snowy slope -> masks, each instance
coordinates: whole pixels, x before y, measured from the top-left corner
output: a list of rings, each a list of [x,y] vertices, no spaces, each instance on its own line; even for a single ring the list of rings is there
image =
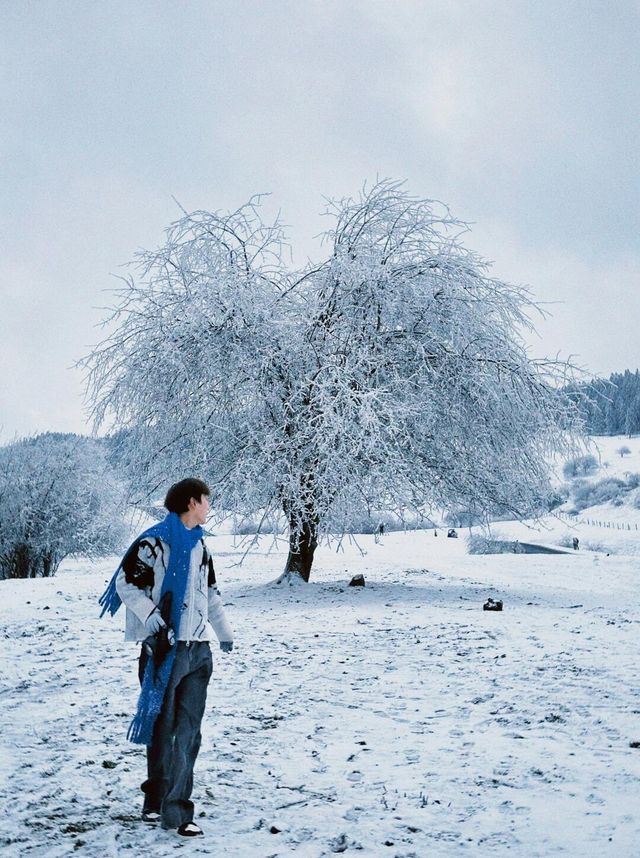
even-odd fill
[[[188,843],[138,822],[145,753],[124,738],[136,701],[136,647],[123,643],[123,617],[98,621],[95,601],[116,562],[70,561],[53,580],[0,582],[0,624],[4,637],[1,683],[3,705],[2,801],[7,812],[1,838],[3,856],[165,856],[179,850],[237,858],[298,855],[316,858],[342,851],[368,856],[543,856],[640,855],[640,820],[637,813],[640,754],[629,742],[640,739],[640,694],[637,676],[639,626],[637,562],[631,557],[590,554],[466,556],[464,541],[420,532],[388,534],[379,546],[368,536],[358,538],[365,555],[347,541],[340,552],[320,547],[312,584],[283,590],[268,586],[282,568],[285,548],[268,554],[269,538],[237,568],[241,551],[229,535],[210,539],[229,616],[236,633],[236,650],[228,656],[216,653],[193,796],[206,837]],[[487,596],[505,599],[502,614],[480,610]],[[365,573],[366,589],[346,588],[351,574]]]
[[[624,434],[619,436],[594,436],[592,440],[597,452],[592,453],[600,460],[601,468],[598,473],[598,477],[612,476],[623,478],[629,473],[640,473],[640,437],[634,436],[630,438]],[[622,457],[616,451],[622,447],[628,447],[631,453]]]

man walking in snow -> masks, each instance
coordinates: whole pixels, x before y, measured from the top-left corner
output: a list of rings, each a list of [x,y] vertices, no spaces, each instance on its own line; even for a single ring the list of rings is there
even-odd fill
[[[127,607],[125,641],[144,641],[139,660],[140,695],[136,715],[127,733],[130,740],[147,746],[147,778],[141,786],[144,796],[142,818],[147,822],[161,822],[163,828],[176,830],[179,835],[187,837],[202,835],[202,830],[193,822],[194,806],[190,798],[193,786],[193,770],[201,742],[201,723],[205,707],[207,687],[212,671],[212,656],[209,643],[212,625],[224,653],[233,650],[232,633],[225,616],[212,561],[204,541],[202,528],[209,510],[209,489],[200,479],[187,478],[171,486],[165,499],[166,518],[140,535],[128,550],[101,599],[102,615],[108,611],[113,615],[123,601]]]

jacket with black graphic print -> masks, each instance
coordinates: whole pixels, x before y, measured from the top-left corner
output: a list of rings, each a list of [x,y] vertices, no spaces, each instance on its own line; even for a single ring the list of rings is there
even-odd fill
[[[116,589],[126,608],[125,641],[142,641],[147,635],[144,622],[159,603],[164,576],[168,567],[170,547],[158,537],[141,539],[127,552],[116,580]],[[190,641],[208,641],[213,639],[212,626],[219,641],[233,641],[233,634],[226,618],[217,584],[212,559],[202,538],[192,549],[187,583],[182,607],[177,640]]]

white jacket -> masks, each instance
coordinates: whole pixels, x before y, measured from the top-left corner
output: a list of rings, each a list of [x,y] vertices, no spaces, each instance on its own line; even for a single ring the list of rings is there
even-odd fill
[[[164,576],[168,567],[170,548],[168,544],[156,537],[141,539],[137,551],[129,552],[125,558],[116,580],[116,589],[126,608],[125,641],[142,641],[147,635],[144,622],[159,603]],[[213,639],[212,626],[219,641],[233,641],[233,635],[226,618],[216,580],[212,560],[202,538],[192,549],[189,573],[182,608],[177,639],[185,641],[207,641]]]

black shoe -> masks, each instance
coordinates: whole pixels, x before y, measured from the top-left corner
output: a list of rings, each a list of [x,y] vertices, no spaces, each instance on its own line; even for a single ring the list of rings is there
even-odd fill
[[[205,833],[193,822],[188,822],[182,824],[177,830],[177,834],[181,836],[188,837],[202,836]]]
[[[146,809],[142,811],[142,820],[148,823],[156,823],[160,821],[161,815],[159,811]]]

